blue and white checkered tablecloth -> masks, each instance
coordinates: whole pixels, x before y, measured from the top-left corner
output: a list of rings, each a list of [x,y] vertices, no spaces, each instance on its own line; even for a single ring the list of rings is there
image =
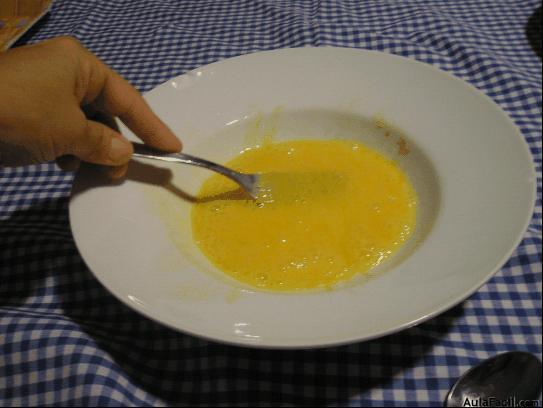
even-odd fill
[[[297,405],[368,406],[439,406],[456,378],[476,362],[503,351],[526,350],[541,356],[541,190],[539,186],[535,214],[520,246],[501,270],[471,298],[451,310],[419,326],[375,340],[338,347],[297,351],[256,350],[218,344],[175,332],[137,314],[120,303],[100,285],[85,266],[75,246],[68,221],[68,199],[73,176],[57,169],[53,163],[0,171],[0,406],[52,405],[165,405],[290,406]],[[334,45],[377,50],[414,58],[434,65],[468,81],[494,99],[514,119],[529,144],[540,176],[541,172],[541,48],[540,25],[540,2],[533,0],[371,0],[56,0],[49,16],[18,43],[30,43],[65,34],[73,35],[143,91],[193,68],[225,58],[255,51],[289,47]]]

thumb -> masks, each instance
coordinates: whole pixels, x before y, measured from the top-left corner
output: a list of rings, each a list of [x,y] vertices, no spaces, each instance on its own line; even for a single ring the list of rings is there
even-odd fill
[[[79,137],[73,144],[71,153],[84,161],[91,163],[113,166],[118,166],[127,163],[130,159],[133,152],[133,148],[131,143],[119,133],[104,124],[91,120],[86,120],[86,124],[82,133]]]

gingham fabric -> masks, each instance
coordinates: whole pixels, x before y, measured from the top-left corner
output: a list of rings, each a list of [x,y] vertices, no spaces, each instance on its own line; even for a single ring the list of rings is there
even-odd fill
[[[504,351],[523,350],[541,354],[541,187],[531,223],[522,242],[502,269],[469,299],[453,309],[417,327],[371,341],[324,349],[293,351],[250,349],[223,345],[178,333],[143,317],[122,305],[89,272],[75,247],[68,220],[68,199],[73,176],[57,169],[53,163],[0,171],[0,406],[51,405],[202,406],[206,405],[251,406],[439,406],[457,377],[480,360]],[[541,170],[541,61],[537,54],[541,53],[540,21],[535,10],[541,5],[533,0],[368,1],[356,0],[56,0],[49,16],[19,42],[19,46],[67,33],[74,36],[144,92],[172,77],[217,60],[251,52],[288,47],[333,45],[376,50],[414,58],[434,65],[471,83],[494,99],[514,119],[529,144],[540,176]]]

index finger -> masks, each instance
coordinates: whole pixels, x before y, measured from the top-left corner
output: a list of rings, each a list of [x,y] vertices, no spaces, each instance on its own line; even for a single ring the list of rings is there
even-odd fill
[[[91,69],[89,85],[89,93],[97,96],[96,101],[101,110],[110,115],[118,117],[130,130],[144,142],[150,146],[163,151],[176,152],[181,151],[182,143],[168,127],[152,110],[137,90],[125,79],[91,54]]]

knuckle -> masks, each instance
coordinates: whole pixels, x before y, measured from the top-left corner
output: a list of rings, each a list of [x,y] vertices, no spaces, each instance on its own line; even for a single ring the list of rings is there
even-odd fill
[[[82,48],[82,46],[80,42],[74,37],[66,35],[58,37],[57,37],[52,40],[54,42],[60,47],[67,50],[78,50]]]
[[[122,120],[130,120],[134,115],[135,108],[135,104],[133,100],[122,104],[118,104],[117,108],[113,107],[112,105],[111,109],[116,111],[115,116],[117,116]]]

